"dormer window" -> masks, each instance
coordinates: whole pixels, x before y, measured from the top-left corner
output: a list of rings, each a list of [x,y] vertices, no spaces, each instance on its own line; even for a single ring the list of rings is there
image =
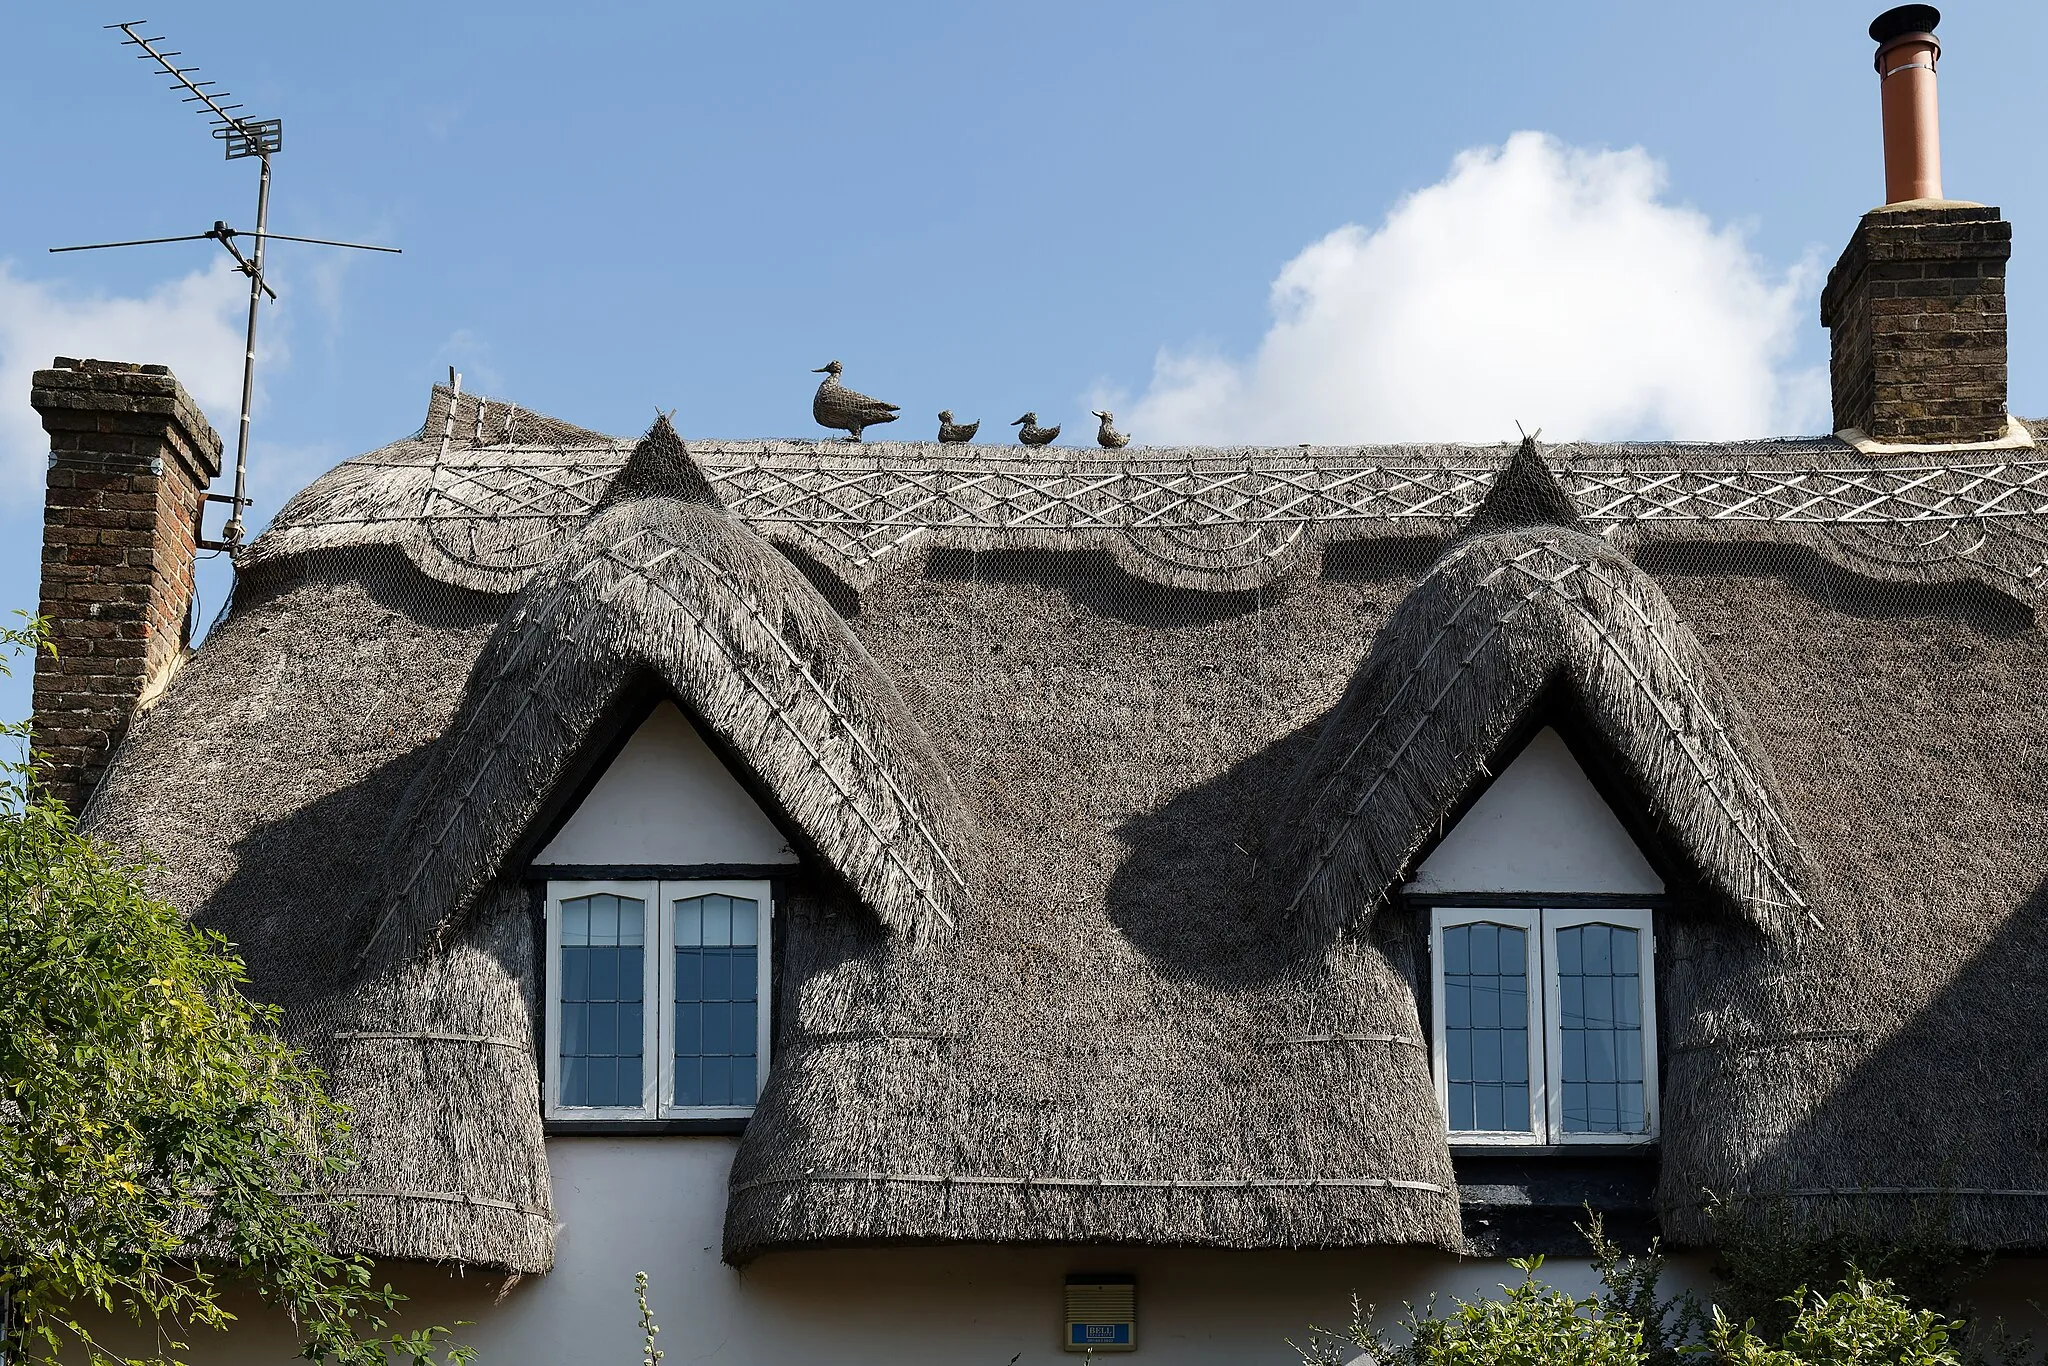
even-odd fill
[[[724,1119],[748,1116],[767,1077],[771,895],[767,882],[678,880],[643,882],[551,882],[547,910],[548,977],[546,1111],[548,1118],[607,1120]]]
[[[544,847],[534,870],[547,878],[544,1115],[554,1121],[605,1123],[674,1120],[731,1121],[749,1116],[768,1074],[772,993],[773,878],[797,859],[776,826],[671,702],[655,708]]]
[[[1649,969],[1654,953],[1650,912],[1640,909],[1436,907],[1432,912],[1432,996],[1437,1085],[1452,1142],[1495,1145],[1643,1142],[1656,1135],[1657,1095],[1654,997]]]
[[[1405,890],[1429,908],[1432,1058],[1438,1094],[1453,1145],[1524,1146],[1645,1143],[1659,1132],[1652,900],[1664,891],[1660,879],[1554,730],[1539,732],[1424,861]]]

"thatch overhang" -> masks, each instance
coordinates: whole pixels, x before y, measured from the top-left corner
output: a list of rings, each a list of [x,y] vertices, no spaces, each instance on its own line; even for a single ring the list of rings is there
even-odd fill
[[[789,1004],[773,1074],[731,1170],[723,1253],[736,1264],[773,1251],[852,1244],[1055,1243],[1281,1248],[1416,1244],[1454,1250],[1461,1246],[1456,1188],[1436,1118],[1427,1057],[1403,977],[1373,945],[1342,952],[1333,970],[1294,982],[1146,982],[1141,956],[1102,940],[1097,916],[1078,914],[1067,927],[972,926],[945,955],[922,962],[846,936],[816,906],[784,904]],[[1021,968],[1039,999],[990,1000],[990,992],[1018,989]],[[1221,899],[1191,909],[1202,920],[1229,904]]]
[[[884,925],[919,942],[959,922],[969,907],[970,835],[948,773],[890,682],[840,618],[795,567],[727,513],[664,417],[642,439],[589,523],[527,584],[478,662],[433,763],[417,780],[390,827],[383,864],[389,875],[361,955],[366,964],[405,956],[445,936],[539,832],[537,822],[584,756],[609,738],[598,731],[624,693],[646,678],[665,688],[767,802],[787,833]]]
[[[507,887],[439,953],[368,978],[350,978],[388,819],[455,713],[464,681],[504,610],[504,599],[453,588],[424,575],[392,548],[371,547],[307,555],[240,574],[233,607],[175,676],[163,697],[134,720],[81,822],[88,834],[155,856],[154,890],[233,942],[249,967],[251,994],[283,1006],[286,1035],[325,1071],[332,1094],[348,1106],[358,1160],[333,1198],[340,1246],[384,1257],[444,1261],[532,1274],[551,1266],[554,1230],[532,1037],[535,960],[528,889]]]
[[[1579,529],[1571,500],[1526,441],[1459,538],[1386,621],[1273,822],[1276,859],[1270,891],[1272,915],[1304,940],[1319,940],[1381,907],[1543,703],[1558,697],[1604,745],[1665,847],[1737,917],[1776,935],[1810,913],[1805,891],[1813,872],[1777,789],[1773,768],[1712,661],[1651,579],[1619,551]]]

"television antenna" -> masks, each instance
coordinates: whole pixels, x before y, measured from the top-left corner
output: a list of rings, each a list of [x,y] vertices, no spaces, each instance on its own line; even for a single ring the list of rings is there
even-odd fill
[[[51,248],[52,253],[207,240],[219,242],[250,282],[250,291],[233,496],[206,494],[207,501],[231,503],[232,510],[219,542],[199,541],[204,548],[235,550],[245,535],[243,511],[250,503],[246,493],[246,471],[253,391],[257,330],[262,298],[278,299],[265,276],[266,243],[274,239],[334,247],[399,254],[398,248],[272,233],[267,230],[272,156],[282,148],[281,119],[252,119],[233,112],[244,108],[212,80],[194,81],[198,66],[177,66],[173,60],[183,53],[159,49],[163,36],[146,37],[138,32],[147,19],[104,26],[124,33],[123,46],[136,46],[138,60],[149,62],[174,80],[171,89],[185,92],[181,100],[210,122],[212,136],[223,143],[226,160],[260,159],[255,231],[237,229],[220,220],[203,233]],[[246,254],[236,245],[236,239],[250,239],[252,247]]]

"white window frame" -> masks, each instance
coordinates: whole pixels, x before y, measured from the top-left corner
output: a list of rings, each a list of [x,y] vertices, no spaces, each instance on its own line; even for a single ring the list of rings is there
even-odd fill
[[[1520,907],[1449,905],[1432,907],[1430,941],[1433,1069],[1440,1112],[1452,1145],[1477,1147],[1640,1146],[1656,1142],[1660,1133],[1654,928],[1652,911],[1641,907]],[[1562,1018],[1555,937],[1559,930],[1590,924],[1606,924],[1638,931],[1642,937],[1640,972],[1647,1132],[1632,1134],[1566,1133],[1563,1127],[1563,1090],[1549,1081],[1563,1070]],[[1518,928],[1528,932],[1531,1016],[1528,1029],[1531,1124],[1529,1131],[1459,1131],[1450,1129],[1444,931],[1450,927],[1482,923]]]
[[[543,1070],[544,1117],[597,1120],[645,1119],[652,1117],[658,1098],[658,1073],[652,1017],[658,1013],[659,883],[648,881],[593,880],[548,883],[546,914],[546,963],[547,999],[544,1006],[545,1056]],[[563,968],[562,943],[562,901],[599,894],[610,894],[638,899],[654,914],[643,916],[643,975],[642,1098],[639,1106],[566,1106],[559,1103]]]
[[[1648,909],[1573,907],[1542,910],[1546,1076],[1562,1075],[1563,1065],[1561,982],[1552,965],[1557,961],[1555,938],[1560,930],[1594,923],[1636,930],[1641,936],[1639,975],[1642,995],[1641,1008],[1644,1102],[1648,1124],[1645,1132],[1633,1134],[1566,1133],[1563,1126],[1563,1085],[1549,1088],[1547,1119],[1553,1145],[1632,1146],[1655,1142],[1660,1132],[1655,974],[1655,946],[1652,914]]]
[[[693,880],[661,882],[660,916],[662,945],[659,979],[661,1009],[659,1067],[659,1118],[744,1118],[753,1114],[753,1104],[733,1106],[680,1106],[673,1104],[675,1051],[672,1034],[674,1014],[675,901],[715,893],[757,902],[757,942],[756,1099],[764,1086],[770,1065],[771,945],[773,910],[770,884],[764,881]]]
[[[770,1070],[772,946],[774,906],[770,882],[716,879],[550,881],[547,886],[545,915],[546,999],[544,1003],[543,1116],[548,1119],[591,1120],[731,1119],[751,1116],[754,1106],[680,1106],[672,1103],[674,1076],[674,902],[694,896],[720,894],[753,900],[761,908],[757,921],[757,1098]],[[562,901],[605,893],[639,899],[656,911],[646,918],[643,991],[643,1094],[639,1106],[569,1106],[559,1102],[562,962],[561,947]]]
[[[1540,980],[1543,965],[1539,913],[1534,909],[1489,907],[1437,907],[1432,910],[1431,955],[1432,989],[1432,1056],[1439,1110],[1453,1143],[1481,1146],[1527,1146],[1543,1144],[1548,1104],[1546,1097]],[[1530,1128],[1525,1131],[1450,1131],[1444,932],[1448,928],[1474,924],[1490,924],[1524,929],[1529,953],[1525,964],[1531,976],[1527,1066],[1530,1088]]]

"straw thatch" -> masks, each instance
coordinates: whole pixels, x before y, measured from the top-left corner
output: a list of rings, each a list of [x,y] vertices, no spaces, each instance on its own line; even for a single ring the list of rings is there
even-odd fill
[[[1456,1181],[1430,1084],[1418,919],[1383,895],[1531,724],[1565,724],[1673,889],[1657,921],[1665,1091],[1658,1208],[1668,1235],[1706,1240],[1708,1190],[1824,1228],[1847,1217],[1901,1229],[1934,1201],[1967,1246],[2048,1247],[2048,1039],[2036,1008],[2048,955],[2048,642],[2035,619],[2048,518],[2033,452],[1997,467],[1872,462],[1839,442],[1552,449],[1561,503],[1529,449],[1503,481],[1501,450],[1136,451],[1128,462],[1027,463],[1002,450],[611,441],[488,404],[481,435],[466,398],[452,423],[338,469],[303,493],[244,558],[232,610],[123,741],[86,817],[89,829],[161,855],[160,890],[241,945],[253,977],[354,1106],[365,1159],[339,1194],[344,1241],[378,1254],[541,1271],[553,1244],[538,1082],[534,888],[522,862],[646,698],[676,696],[804,855],[779,888],[775,1068],[733,1166],[726,1255],[871,1241],[1086,1241],[1256,1247],[1461,1244]]]
[[[285,502],[262,537],[242,553],[237,566],[247,573],[318,551],[387,546],[398,548],[427,575],[452,586],[483,592],[513,592],[587,519],[634,445],[481,396],[459,395],[435,385],[424,427],[412,436],[342,463]]]
[[[1268,930],[1260,914],[1259,816],[1284,790],[1306,731],[1334,700],[1348,646],[1322,627],[1330,617],[1384,614],[1397,584],[1311,581],[1260,604],[1160,592],[1092,556],[936,555],[877,584],[854,621],[872,650],[905,684],[982,831],[986,891],[944,951],[921,956],[803,903],[780,907],[786,984],[776,1066],[733,1168],[725,1252],[735,1260],[786,1247],[863,1241],[1090,1241],[1250,1247],[1459,1244],[1459,1215],[1416,1005],[1413,942],[1398,925],[1303,956]]]
[[[664,417],[641,442],[588,525],[524,591],[484,653],[434,763],[409,792],[381,862],[389,873],[362,955],[366,963],[405,954],[445,933],[505,865],[582,758],[604,750],[610,737],[597,729],[638,679],[667,688],[780,818],[787,832],[886,925],[919,938],[959,920],[968,902],[966,829],[948,776],[889,682],[839,617],[788,562],[728,516]]]
[[[498,895],[442,953],[362,981],[349,979],[390,814],[453,715],[466,677],[505,604],[428,580],[393,550],[315,555],[241,577],[234,611],[217,625],[160,702],[136,719],[84,818],[93,834],[157,854],[156,890],[232,940],[248,964],[252,992],[284,1006],[287,1031],[327,1072],[333,1092],[349,1106],[358,1161],[336,1195],[342,1244],[393,1257],[447,1260],[532,1273],[550,1266],[554,1233],[532,1045],[533,910],[525,887]]]
[[[332,1226],[343,1244],[416,1260],[466,1262],[521,1272],[546,1270],[552,1263],[554,1223],[544,1149],[533,1105],[507,1104],[508,1097],[537,1097],[540,1083],[532,1042],[531,987],[536,978],[532,891],[509,880],[492,891],[493,905],[440,953],[398,964],[313,1009],[294,1012],[294,1022],[332,1078],[336,1097],[351,1107],[352,1138],[365,1159],[345,1174],[331,1193]]]
[[[1805,913],[1806,858],[1777,793],[1772,769],[1707,655],[1653,583],[1623,555],[1579,530],[1569,497],[1526,442],[1453,548],[1445,554],[1387,622],[1304,767],[1296,789],[1275,816],[1274,915],[1318,938],[1380,906],[1541,705],[1562,701],[1607,745],[1665,845],[1737,914],[1761,927],[1785,930],[1789,916]]]
[[[1780,960],[1675,916],[1664,932],[1665,991],[1699,1000],[1703,1008],[1666,1025],[1666,1108],[1660,1200],[1667,1234],[1691,1242],[1711,1239],[1708,1193],[1733,1198],[1735,1218],[1787,1218],[1792,1229],[1819,1232],[1848,1223],[1882,1235],[1926,1227],[1969,1248],[2048,1248],[2048,1112],[2041,1107],[2048,1044],[2037,1007],[2048,957],[2048,688],[2048,642],[2035,619],[2009,602],[1944,591],[1870,586],[1798,557],[1728,564],[1701,557],[1659,571],[1670,600],[1722,660],[1728,684],[1757,723],[1824,883],[1814,905],[1827,930],[1809,932]]]
[[[937,549],[1102,551],[1136,579],[1209,593],[1247,591],[1280,582],[1348,540],[1397,524],[1405,535],[1440,539],[1456,532],[1475,512],[1501,462],[1499,447],[1142,448],[1107,459],[1098,452],[1029,453],[1024,447],[957,447],[893,442],[730,441],[697,443],[692,454],[739,518],[854,591],[867,590],[896,559]],[[1749,542],[1803,547],[1857,573],[1892,582],[1976,583],[2035,603],[2048,588],[2048,465],[2035,450],[1966,453],[1951,462],[1873,460],[1836,437],[1717,444],[1571,445],[1552,448],[1570,498],[1588,526],[1626,549],[1672,541]],[[632,445],[515,411],[509,427],[496,401],[456,399],[456,422],[441,420],[450,400],[440,389],[423,432],[342,465],[286,504],[246,563],[340,546],[394,545],[436,579],[486,591],[515,591],[587,517]]]

